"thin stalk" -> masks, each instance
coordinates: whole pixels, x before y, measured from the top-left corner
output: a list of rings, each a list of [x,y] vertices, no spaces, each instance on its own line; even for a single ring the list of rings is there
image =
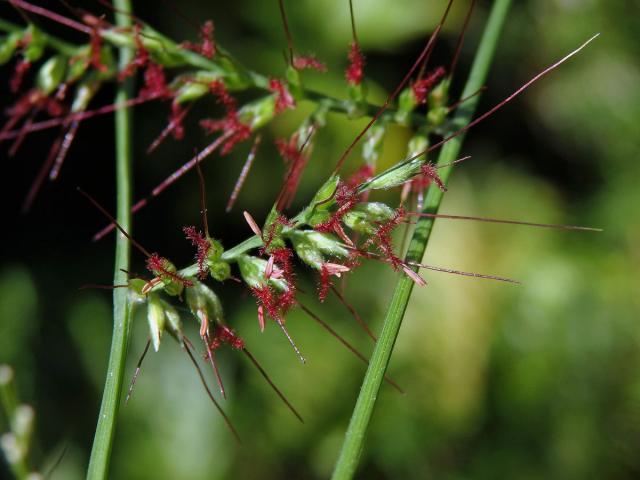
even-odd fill
[[[87,474],[89,480],[101,480],[107,478],[119,407],[122,395],[125,364],[130,326],[130,309],[128,304],[127,289],[115,289],[113,293],[114,308],[112,342],[103,396]],[[132,123],[131,109],[117,109],[115,113],[116,157],[116,172],[117,222],[127,231],[131,231],[131,188],[132,184],[131,167],[132,152],[131,151]],[[123,234],[116,236],[114,279],[114,285],[128,283],[126,272],[130,269],[130,242]],[[131,28],[131,18],[128,14],[131,10],[130,0],[114,0],[115,20],[118,27]],[[133,82],[129,79],[118,86],[115,100],[116,104],[126,102],[133,94]],[[119,47],[119,66],[122,70],[133,58],[133,50],[128,47]]]
[[[375,404],[407,306],[414,283],[407,275],[401,275],[397,283],[387,311],[383,327],[377,342],[358,397],[332,477],[333,480],[344,480],[353,478],[363,449],[365,437]],[[461,97],[469,96],[483,86],[492,60],[511,0],[495,0],[468,79]],[[418,220],[406,255],[406,262],[420,262],[425,252],[435,219],[424,217]],[[459,135],[444,145],[439,156],[437,164],[441,166],[451,162],[457,158],[461,147],[464,135]],[[469,123],[479,100],[479,96],[475,96],[458,108],[454,118],[454,129],[459,128]],[[437,213],[444,193],[433,185],[428,190],[424,204],[423,213]],[[446,184],[452,170],[450,165],[439,170],[440,177]]]

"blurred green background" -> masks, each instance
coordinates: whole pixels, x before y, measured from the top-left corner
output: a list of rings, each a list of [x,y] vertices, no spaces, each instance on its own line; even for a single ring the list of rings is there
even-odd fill
[[[640,477],[640,283],[637,278],[640,265],[640,165],[640,63],[638,2],[621,0],[530,0],[514,2],[479,110],[488,109],[542,69],[599,31],[603,34],[591,46],[469,134],[462,152],[474,158],[457,169],[442,212],[603,227],[601,235],[439,220],[424,261],[435,265],[508,276],[524,282],[518,287],[424,271],[428,286],[414,292],[388,373],[408,391],[406,397],[385,386],[380,395],[362,459],[359,479],[632,478]],[[51,132],[31,137],[17,158],[3,157],[3,244],[0,268],[0,361],[15,366],[21,398],[37,410],[35,465],[45,468],[65,446],[67,452],[51,479],[83,478],[98,410],[110,338],[110,293],[77,289],[85,283],[110,283],[113,238],[94,245],[89,238],[104,222],[73,190],[79,184],[109,207],[113,207],[112,118],[84,122],[58,184],[48,185],[29,216],[18,215],[20,203],[54,136]],[[312,321],[294,310],[287,324],[309,362],[301,365],[274,324],[259,334],[254,301],[233,284],[220,287],[228,319],[306,420],[298,423],[240,353],[225,350],[220,357],[229,398],[224,404],[244,441],[238,449],[205,395],[189,362],[176,344],[165,340],[159,353],[148,355],[131,402],[121,410],[111,472],[111,478],[198,479],[310,479],[330,476],[365,368]],[[282,76],[284,39],[276,1],[240,0],[230,4],[191,0],[159,2],[134,1],[136,14],[176,39],[195,37],[193,26],[176,15],[172,3],[198,24],[210,17],[216,22],[216,39],[255,71]],[[444,0],[354,0],[358,32],[368,60],[366,72],[372,101],[379,102],[407,71],[442,12]],[[231,156],[206,161],[211,232],[229,247],[250,233],[239,212],[247,209],[261,222],[278,191],[284,170],[272,140],[290,134],[311,106],[304,103],[269,126],[253,170],[232,214],[224,215],[224,205],[250,146],[244,145]],[[346,97],[343,75],[350,32],[347,0],[300,0],[286,2],[295,44],[302,53],[313,52],[329,65],[329,73],[305,75],[317,89]],[[192,173],[137,216],[133,234],[145,246],[185,265],[193,254],[180,229],[184,225],[199,224],[197,179]],[[184,142],[169,141],[150,157],[143,151],[166,123],[166,104],[136,108],[136,198],[144,194],[207,142],[194,123],[215,105],[206,101],[192,117]],[[362,123],[333,114],[319,137],[292,212],[311,196]],[[348,278],[347,297],[378,332],[397,275],[380,265],[369,265]],[[315,278],[300,272],[307,305],[368,354],[372,344],[333,298],[321,306],[313,297]],[[433,63],[448,64],[468,3],[456,1]],[[468,70],[490,2],[479,2],[464,48],[455,92]],[[383,166],[402,158],[410,132],[395,127],[385,142]],[[127,376],[131,375],[146,340],[146,321],[135,319]],[[98,2],[84,2],[82,7],[96,13],[108,13]],[[2,75],[3,107],[9,103],[6,68]],[[135,254],[135,271],[144,271],[142,256]],[[108,88],[96,104],[108,102],[112,92]],[[53,25],[52,31],[83,41]]]

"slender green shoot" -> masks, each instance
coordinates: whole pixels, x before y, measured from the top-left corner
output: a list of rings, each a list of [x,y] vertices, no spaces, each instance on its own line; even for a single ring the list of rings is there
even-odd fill
[[[103,396],[87,474],[89,480],[101,480],[108,477],[109,462],[115,434],[116,424],[122,392],[130,325],[130,311],[127,295],[128,289],[114,289],[113,298],[114,305],[112,342]],[[116,171],[117,221],[127,231],[131,231],[131,157],[132,118],[130,109],[120,108],[115,111],[116,149]],[[114,276],[114,285],[125,284],[128,280],[125,271],[129,270],[130,258],[130,242],[123,234],[117,234],[116,241]],[[131,6],[129,0],[114,0],[116,26],[120,28],[131,28]],[[121,104],[132,98],[133,84],[130,78],[117,87],[115,103]],[[127,46],[119,48],[119,68],[123,69],[133,58],[133,50]]]

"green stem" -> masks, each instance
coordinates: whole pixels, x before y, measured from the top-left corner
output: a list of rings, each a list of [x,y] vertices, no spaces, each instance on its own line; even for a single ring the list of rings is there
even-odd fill
[[[361,387],[359,394],[332,477],[333,480],[344,480],[353,478],[363,449],[365,437],[381,384],[391,356],[414,283],[408,276],[402,275],[398,281],[388,308],[382,330],[377,342]],[[495,0],[468,79],[461,97],[466,97],[481,88],[485,81],[511,0]],[[407,261],[419,262],[423,257],[435,220],[431,218],[421,218],[416,224],[406,257]],[[450,163],[458,157],[464,135],[460,135],[444,145],[438,159],[438,166]],[[466,125],[471,119],[479,100],[477,96],[467,102],[457,110],[453,121],[454,129]],[[427,193],[423,212],[436,213],[444,195],[433,183]],[[437,171],[446,184],[450,175],[452,167],[446,167]]]
[[[87,474],[88,479],[107,479],[110,456],[115,434],[116,422],[121,398],[130,323],[130,312],[127,295],[128,289],[114,289],[113,298],[114,305],[112,342],[103,396]],[[115,111],[116,157],[117,220],[126,231],[131,231],[131,153],[132,120],[130,109],[121,108]],[[116,238],[114,285],[128,283],[125,271],[129,270],[130,256],[130,243],[124,235],[118,234]],[[131,18],[128,14],[131,10],[130,0],[114,0],[116,26],[123,28],[131,28]],[[133,95],[133,82],[129,79],[117,87],[115,103],[123,103]],[[133,49],[122,46],[119,50],[119,64],[121,70],[133,59]]]

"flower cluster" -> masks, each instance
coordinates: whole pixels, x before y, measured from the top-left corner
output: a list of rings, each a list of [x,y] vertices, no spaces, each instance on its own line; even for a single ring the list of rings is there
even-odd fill
[[[421,61],[424,70],[428,57],[422,56],[338,162],[338,167],[297,216],[285,216],[284,211],[289,208],[310,157],[312,137],[325,125],[328,110],[340,111],[355,117],[370,109],[363,86],[365,59],[356,40],[351,42],[345,78],[350,99],[342,100],[326,96],[288,139],[277,139],[276,146],[287,168],[281,192],[261,228],[247,211],[244,215],[254,236],[227,250],[209,234],[205,214],[203,233],[191,225],[182,231],[195,248],[195,263],[179,269],[167,258],[145,251],[107,214],[108,219],[144,253],[151,280],[130,279],[128,286],[132,304],[146,307],[151,342],[158,351],[164,331],[168,331],[191,356],[192,345],[182,330],[182,318],[174,303],[183,302],[199,326],[199,333],[224,396],[224,392],[214,353],[225,344],[246,354],[291,410],[298,415],[246,348],[245,342],[226,323],[222,302],[207,281],[235,280],[256,299],[259,329],[265,330],[267,317],[274,321],[302,360],[301,353],[285,327],[286,315],[297,306],[308,312],[297,298],[296,259],[318,274],[318,299],[323,302],[334,288],[332,281],[357,269],[365,259],[383,262],[421,286],[427,284],[416,271],[425,265],[402,260],[393,243],[393,233],[412,215],[437,217],[435,213],[408,212],[404,205],[408,195],[420,196],[428,185],[447,190],[436,166],[427,160],[432,138],[439,138],[437,146],[464,132],[467,127],[454,131],[447,119],[452,109],[448,102],[450,80],[442,66],[408,83]],[[266,77],[242,68],[224,54],[213,38],[214,24],[208,20],[200,29],[200,42],[173,43],[140,23],[129,29],[118,29],[104,20],[85,15],[83,24],[73,21],[66,22],[90,37],[85,45],[66,49],[32,25],[10,33],[0,44],[3,61],[19,55],[10,83],[11,91],[18,92],[28,72],[44,59],[36,75],[36,83],[7,110],[8,118],[0,131],[0,140],[14,138],[13,154],[27,135],[41,127],[32,122],[34,115],[45,112],[50,117],[48,125],[64,127],[61,139],[56,141],[42,171],[55,179],[80,122],[89,117],[154,100],[172,100],[169,124],[148,149],[152,152],[170,132],[177,140],[184,137],[183,121],[194,101],[211,94],[224,111],[222,117],[200,119],[200,125],[207,134],[218,134],[216,140],[151,192],[154,197],[216,150],[224,157],[287,109],[294,109],[301,99],[317,99],[317,94],[305,90],[300,70],[326,71],[326,66],[314,57],[295,55],[287,28],[291,57],[284,80]],[[417,131],[407,146],[407,158],[376,174],[376,163],[390,125],[410,125]],[[143,82],[136,96],[123,105],[109,105],[90,112],[87,107],[105,82],[123,81],[137,73],[143,74]],[[339,175],[342,162],[362,138],[362,160],[353,175],[344,179]],[[399,206],[368,200],[372,191],[402,188],[405,193]],[[135,49],[133,60],[119,71],[113,58],[113,46],[125,43]],[[241,105],[230,91],[260,89],[264,95]],[[187,70],[168,80],[166,72],[172,67]],[[452,273],[503,280],[497,277],[440,269]],[[469,125],[474,125],[512,98],[515,94]],[[136,204],[136,209],[147,203],[145,198]],[[202,212],[206,212],[203,187]],[[29,198],[40,185],[37,180]],[[40,15],[48,10],[38,7]]]

